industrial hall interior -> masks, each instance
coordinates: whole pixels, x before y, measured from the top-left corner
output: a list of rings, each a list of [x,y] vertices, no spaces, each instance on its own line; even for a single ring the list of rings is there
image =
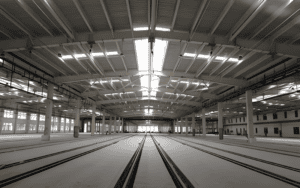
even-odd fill
[[[87,187],[104,188],[247,188],[277,188],[300,187],[300,0],[0,0],[0,187],[17,188],[83,188]]]

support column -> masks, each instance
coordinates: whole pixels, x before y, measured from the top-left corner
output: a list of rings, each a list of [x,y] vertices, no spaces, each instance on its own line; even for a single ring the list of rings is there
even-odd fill
[[[30,115],[31,115],[28,111],[26,114],[26,123],[25,130],[25,134],[28,134],[30,126]]]
[[[36,129],[36,133],[40,132],[39,131],[40,117],[40,113],[38,113],[37,116]]]
[[[64,134],[66,130],[66,117],[64,117]]]
[[[1,136],[4,122],[4,109],[2,108],[0,108],[0,134]]]
[[[193,113],[192,116],[192,135],[195,136],[195,113]]]
[[[252,90],[248,90],[247,92],[246,90],[246,104],[247,118],[246,116],[247,120],[247,132],[248,142],[251,143],[255,142],[254,134],[253,121],[253,113],[252,96]]]
[[[105,115],[103,112],[102,126],[101,131],[102,135],[104,135],[104,131],[106,130],[105,119]]]
[[[180,134],[184,133],[183,132],[183,118],[181,116],[180,127]]]
[[[94,136],[95,132],[96,125],[95,120],[96,116],[95,112],[96,114],[96,103],[93,103],[92,108],[92,116],[91,131],[91,136]]]
[[[53,104],[53,97],[54,85],[52,83],[48,83],[47,95],[46,106],[45,123],[44,129],[44,133],[41,138],[42,141],[48,141],[50,140],[51,124],[51,120]]]
[[[14,115],[13,119],[14,117],[13,126],[13,134],[16,134],[17,125],[18,115],[18,110],[14,110]]]
[[[186,133],[186,137],[188,134],[188,117],[186,117],[185,119]]]
[[[219,132],[218,130],[219,134],[219,139],[222,140],[223,138],[223,131],[224,133],[223,128],[223,104],[222,102],[218,102],[218,126]]]
[[[81,103],[80,99],[77,99],[76,103],[75,116],[74,126],[73,131],[74,131],[73,134],[74,138],[78,138],[79,136],[80,120],[80,107]],[[73,120],[70,120],[70,124],[72,121]]]
[[[58,132],[61,132],[61,116],[59,116],[58,119]]]
[[[111,129],[113,121],[112,120],[112,115],[110,115],[110,116],[109,129],[108,127],[109,131],[108,129],[108,134],[111,134]]]
[[[116,116],[114,116],[114,120],[113,125],[114,125],[114,129],[113,133],[116,133],[116,122],[117,124],[116,120]]]
[[[205,108],[202,108],[202,133],[203,137],[206,137],[206,119],[205,112]]]

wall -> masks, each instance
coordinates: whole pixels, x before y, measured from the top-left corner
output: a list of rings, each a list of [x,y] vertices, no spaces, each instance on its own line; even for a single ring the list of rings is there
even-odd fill
[[[295,112],[294,110],[292,111],[287,111],[287,118],[285,118],[284,113],[285,112],[277,112],[277,119],[273,119],[273,114],[266,114],[267,116],[267,120],[263,120],[263,114],[258,115],[259,119],[260,120],[257,120],[257,116],[255,114],[253,118],[254,126],[253,124],[254,130],[254,135],[257,136],[265,136],[264,132],[264,128],[268,128],[268,132],[267,136],[278,137],[281,135],[277,134],[274,133],[274,128],[278,128],[278,130],[282,130],[282,137],[289,137],[300,138],[300,134],[294,134],[293,126],[294,127],[299,127],[300,129],[300,118],[299,109],[298,112],[298,117],[295,117]],[[227,129],[234,131],[230,134],[237,134],[236,129],[237,128],[238,129],[238,133],[240,133],[240,129],[246,129],[247,122],[246,121],[246,117],[244,122],[242,117],[240,122],[240,117],[238,117],[236,122],[236,118],[230,118],[225,120],[224,130],[228,130]],[[256,131],[256,127],[257,129],[257,134]]]

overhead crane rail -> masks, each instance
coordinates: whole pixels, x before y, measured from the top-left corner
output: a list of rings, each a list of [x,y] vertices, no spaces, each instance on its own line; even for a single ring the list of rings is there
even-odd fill
[[[107,147],[115,144],[122,140],[126,139],[129,137],[134,136],[132,135],[126,137],[111,143],[101,146],[95,148],[78,154],[72,156],[52,163],[26,172],[0,181],[0,187],[3,187],[16,182],[22,180],[26,178],[42,172],[60,165],[78,158],[82,157],[86,155],[97,151],[103,149]]]
[[[258,173],[263,174],[270,177],[278,180],[291,185],[298,187],[300,187],[300,182],[298,181],[293,180],[284,176],[271,172],[267,170],[250,165],[224,156],[198,147],[196,147],[185,142],[182,142],[177,140],[173,138],[168,138],[175,141],[192,148],[197,150],[208,154],[224,160],[235,164],[248,169],[254,171]]]

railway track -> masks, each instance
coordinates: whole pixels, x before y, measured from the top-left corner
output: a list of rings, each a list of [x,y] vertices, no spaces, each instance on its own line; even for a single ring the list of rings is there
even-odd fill
[[[273,178],[288,184],[298,187],[300,187],[300,182],[296,181],[286,177],[263,169],[235,160],[216,153],[197,147],[194,146],[187,143],[182,142],[177,140],[173,138],[167,137],[170,139],[187,146],[197,150],[208,154],[224,160],[235,164],[240,166],[251,170],[256,172]]]
[[[36,168],[32,170],[22,173],[6,179],[0,181],[0,187],[3,187],[13,183],[17,182],[26,178],[42,172],[55,167],[73,160],[86,155],[102,149],[117,143],[122,140],[129,138],[127,137],[126,137],[122,139],[105,145],[97,147],[93,149],[87,150],[89,151],[82,152],[78,154],[74,155],[70,157],[65,158],[41,167]]]

